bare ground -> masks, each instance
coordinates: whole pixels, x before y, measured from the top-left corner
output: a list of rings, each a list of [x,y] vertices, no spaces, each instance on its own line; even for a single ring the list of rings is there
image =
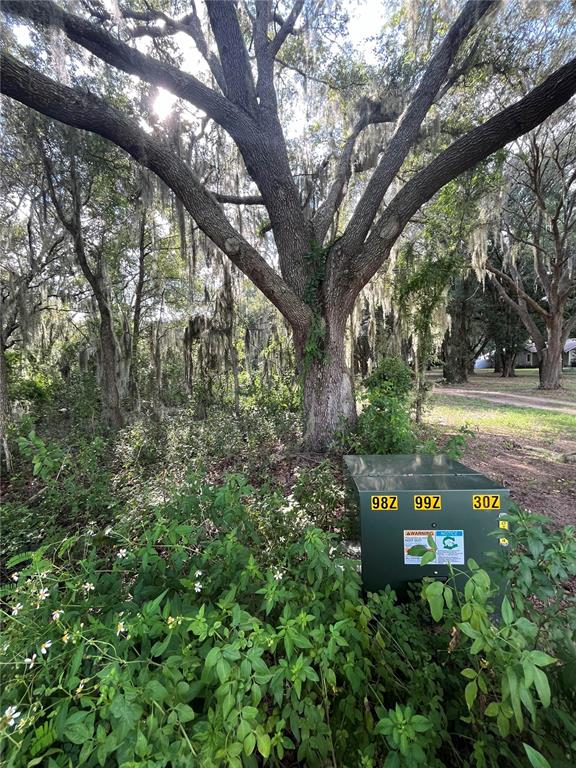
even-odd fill
[[[510,488],[512,498],[523,507],[540,514],[548,516],[556,526],[576,524],[576,464],[563,462],[559,454],[531,441],[484,435],[478,435],[470,440],[462,462]],[[568,452],[576,452],[576,441],[560,440],[555,448]]]
[[[473,433],[469,438],[462,462],[510,488],[512,498],[523,507],[550,518],[555,525],[576,524],[576,417],[576,369],[564,369],[561,390],[547,391],[538,389],[538,372],[533,369],[517,370],[517,377],[504,379],[489,370],[476,370],[466,384],[454,388],[440,383],[441,371],[430,372],[429,378],[434,384],[431,422],[449,434],[465,423],[472,427]],[[525,418],[518,417],[522,413],[526,414]]]

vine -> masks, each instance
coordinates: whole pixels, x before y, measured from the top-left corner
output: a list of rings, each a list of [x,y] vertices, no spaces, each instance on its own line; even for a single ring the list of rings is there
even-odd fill
[[[321,310],[323,304],[322,293],[322,288],[325,277],[326,257],[333,243],[324,246],[312,242],[310,250],[305,256],[309,278],[303,293],[304,302],[311,308],[313,314],[304,346],[302,365],[302,374],[305,379],[315,361],[320,362],[324,359],[326,332],[325,324]]]

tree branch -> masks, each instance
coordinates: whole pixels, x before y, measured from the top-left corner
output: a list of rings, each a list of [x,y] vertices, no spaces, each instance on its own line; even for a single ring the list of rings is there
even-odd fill
[[[202,230],[231,260],[259,288],[293,325],[307,322],[311,313],[307,305],[292,292],[281,277],[235,229],[224,215],[221,208],[190,170],[169,148],[165,143],[141,130],[135,123],[103,100],[90,94],[83,94],[56,82],[4,53],[1,59],[1,89],[4,94],[44,114],[74,127],[90,131],[108,139],[123,149],[142,165],[147,167],[163,180],[182,202]]]
[[[2,10],[11,15],[27,19],[43,26],[59,28],[72,40],[91,52],[107,63],[129,74],[135,75],[148,82],[166,89],[206,112],[209,116],[233,134],[234,123],[245,114],[227,99],[203,84],[197,78],[142,53],[114,37],[105,30],[78,16],[66,12],[50,0],[3,0]]]
[[[413,215],[447,183],[474,166],[508,143],[533,129],[571,98],[576,91],[576,57],[554,72],[524,97],[456,141],[409,181],[404,186],[393,199],[375,225],[360,255],[350,258],[348,275],[354,275],[354,282],[361,283],[360,288],[369,280],[381,265],[389,250]]]
[[[371,226],[386,192],[396,175],[417,138],[422,123],[437,94],[445,79],[462,43],[479,21],[495,4],[495,0],[469,0],[443,40],[439,48],[432,58],[414,94],[409,106],[404,113],[386,150],[371,178],[355,210],[340,244],[342,251],[352,254],[360,248]]]
[[[282,25],[275,37],[270,44],[270,53],[273,58],[279,51],[288,36],[293,30],[295,22],[300,14],[304,4],[304,0],[296,0],[292,9],[289,15]]]
[[[265,205],[262,196],[258,195],[249,195],[245,196],[215,193],[211,193],[218,202],[242,205]]]
[[[258,106],[253,78],[247,51],[238,20],[235,2],[223,2],[219,0],[206,0],[210,23],[218,48],[226,86],[226,95],[233,103],[253,116],[258,113]]]
[[[346,142],[343,150],[338,161],[334,179],[326,199],[318,209],[314,217],[313,222],[316,239],[318,243],[323,243],[335,213],[346,193],[346,188],[352,172],[352,156],[357,139],[360,134],[368,125],[393,121],[397,115],[384,113],[380,110],[373,110],[358,120]]]
[[[485,266],[487,270],[511,287],[516,294],[524,301],[538,314],[547,322],[550,318],[550,313],[543,308],[521,288],[517,281],[502,271],[487,262]]]
[[[538,349],[539,353],[544,349],[546,345],[544,337],[540,330],[527,310],[525,303],[520,298],[518,303],[513,300],[506,291],[504,287],[495,278],[493,282],[501,299],[517,313]]]

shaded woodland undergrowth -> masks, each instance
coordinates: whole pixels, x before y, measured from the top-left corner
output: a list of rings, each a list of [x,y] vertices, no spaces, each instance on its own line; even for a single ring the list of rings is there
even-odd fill
[[[28,410],[14,427],[14,474],[3,490],[1,615],[3,624],[0,753],[6,766],[250,766],[527,766],[571,766],[576,758],[576,613],[569,579],[576,574],[576,547],[573,528],[550,532],[542,519],[517,511],[509,556],[498,555],[488,572],[469,560],[461,593],[450,583],[427,581],[400,604],[392,592],[364,596],[357,561],[351,558],[345,541],[354,536],[354,512],[346,496],[340,456],[345,451],[385,452],[438,451],[438,439],[412,424],[408,412],[412,379],[396,361],[386,361],[368,383],[357,433],[344,435],[330,457],[301,453],[298,402],[282,383],[245,391],[238,410],[224,399],[199,418],[195,401],[159,416],[139,415],[113,436],[99,428],[97,389],[90,377],[72,377],[64,387],[48,380],[19,385]],[[502,574],[508,583],[500,617],[493,613]],[[456,456],[465,438],[459,433],[444,448]]]

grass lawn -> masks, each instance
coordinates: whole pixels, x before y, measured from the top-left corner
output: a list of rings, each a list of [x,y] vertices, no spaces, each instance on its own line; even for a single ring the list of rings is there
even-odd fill
[[[551,411],[496,404],[479,399],[459,397],[434,393],[431,399],[431,407],[427,420],[455,430],[466,424],[486,434],[498,434],[513,438],[521,436],[532,438],[537,441],[556,441],[560,438],[576,440],[576,417],[566,414]]]
[[[576,369],[566,368],[563,373],[562,382],[562,388],[558,390],[538,390],[538,371],[534,369],[517,369],[517,376],[512,378],[503,378],[496,374],[490,369],[477,369],[473,375],[469,377],[468,383],[456,385],[458,389],[491,391],[543,398],[552,400],[573,401],[576,405]],[[442,377],[441,371],[435,370],[429,376],[435,381],[440,381]]]

